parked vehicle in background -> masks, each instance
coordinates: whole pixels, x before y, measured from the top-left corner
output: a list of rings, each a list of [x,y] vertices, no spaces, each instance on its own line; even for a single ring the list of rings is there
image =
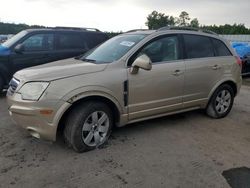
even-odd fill
[[[8,36],[6,35],[0,35],[0,44],[4,42],[8,39]]]
[[[245,42],[234,42],[233,41],[232,46],[235,50],[238,56],[241,58],[242,62],[242,74],[243,76],[250,75],[250,47],[249,43]]]
[[[242,59],[242,74],[243,76],[247,76],[250,75],[250,52],[246,54]]]
[[[84,53],[100,44],[108,39],[108,37],[105,33],[101,32],[97,29],[85,28],[78,28],[56,27],[57,28],[43,29],[33,29],[25,30],[19,33],[8,40],[0,46],[0,90],[2,90],[9,82],[15,72],[22,69],[55,61],[72,57],[77,56]]]
[[[104,144],[107,140],[113,127],[176,113],[197,109],[205,109],[207,115],[213,118],[223,118],[229,113],[233,105],[234,98],[239,92],[242,80],[241,75],[241,62],[228,42],[213,33],[173,27],[174,28],[162,28],[156,31],[151,30],[129,32],[112,38],[79,59],[69,59],[57,62],[57,66],[48,67],[44,66],[35,67],[17,72],[10,83],[9,89],[7,93],[10,114],[13,119],[35,137],[55,141],[58,130],[63,130],[65,141],[78,152],[88,151]]]

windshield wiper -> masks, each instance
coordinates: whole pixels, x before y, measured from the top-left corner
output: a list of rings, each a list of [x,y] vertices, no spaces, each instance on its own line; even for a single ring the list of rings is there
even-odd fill
[[[82,58],[83,56],[84,55],[80,55],[73,58],[77,60],[78,60]]]
[[[85,59],[81,59],[82,61],[91,62],[95,63],[96,61],[96,60],[84,58]]]

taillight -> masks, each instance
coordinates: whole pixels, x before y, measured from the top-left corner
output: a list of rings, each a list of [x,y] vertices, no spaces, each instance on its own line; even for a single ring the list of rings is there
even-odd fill
[[[236,61],[238,65],[242,68],[242,61],[237,55],[236,57]]]

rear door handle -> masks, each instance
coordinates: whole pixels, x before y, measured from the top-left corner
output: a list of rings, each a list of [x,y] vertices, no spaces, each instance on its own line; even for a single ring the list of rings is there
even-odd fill
[[[182,74],[183,72],[180,70],[175,70],[173,73],[174,76],[178,76]]]
[[[212,66],[213,71],[214,70],[217,70],[221,68],[221,66],[217,65],[216,65]]]

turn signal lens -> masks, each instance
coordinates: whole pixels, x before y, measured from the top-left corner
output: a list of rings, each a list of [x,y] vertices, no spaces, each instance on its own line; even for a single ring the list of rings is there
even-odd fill
[[[236,61],[238,65],[242,68],[242,61],[237,55],[236,57]]]
[[[40,114],[45,115],[51,115],[53,112],[53,110],[45,109],[44,110],[40,110]]]

